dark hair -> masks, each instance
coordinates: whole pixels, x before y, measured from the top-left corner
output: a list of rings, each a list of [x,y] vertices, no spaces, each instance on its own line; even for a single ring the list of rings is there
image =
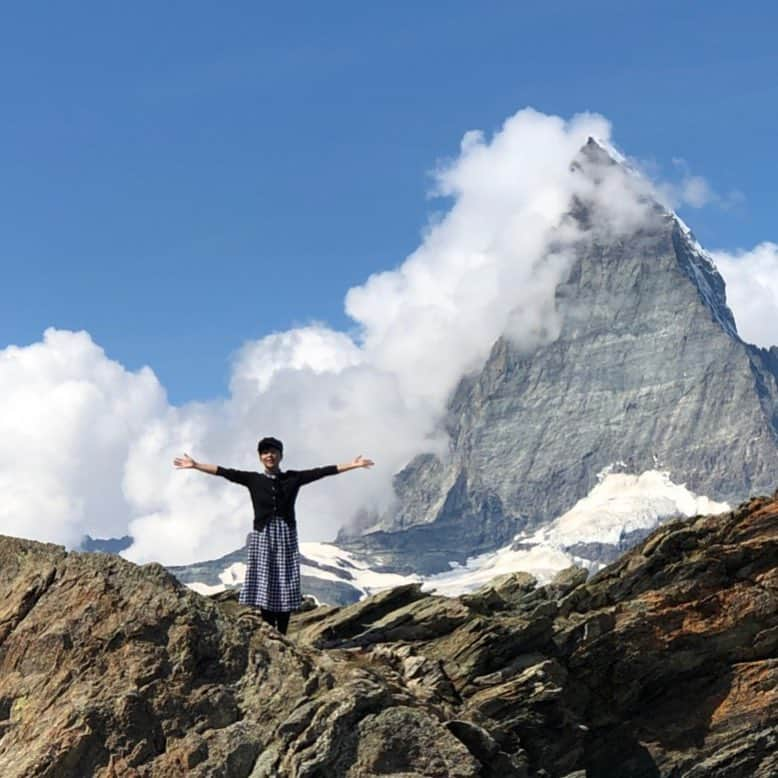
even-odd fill
[[[279,453],[283,454],[283,445],[281,441],[273,437],[265,437],[258,441],[257,449],[259,454],[270,449],[275,449],[279,451]]]

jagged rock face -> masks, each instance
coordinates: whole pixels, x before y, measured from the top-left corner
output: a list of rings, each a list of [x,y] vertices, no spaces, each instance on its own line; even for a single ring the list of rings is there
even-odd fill
[[[477,592],[454,600],[424,593],[415,584],[389,591],[344,608],[319,608],[293,618],[291,639],[282,638],[226,593],[211,601],[185,589],[158,565],[138,567],[110,555],[72,553],[33,542],[0,537],[0,774],[8,778],[106,776],[224,776],[230,778],[365,778],[376,775],[504,778],[559,777],[584,770],[586,776],[696,776],[708,778],[768,778],[778,771],[778,569],[778,500],[761,499],[733,513],[665,525],[625,557],[587,582],[584,571],[571,568],[540,589],[526,573],[503,576]]]
[[[342,534],[337,543],[354,551],[374,551],[396,566],[429,574],[447,568],[447,562],[506,545],[517,531],[541,525],[562,514],[591,490],[601,469],[617,463],[632,474],[654,469],[669,470],[673,481],[714,499],[736,504],[750,494],[771,491],[778,468],[778,382],[774,355],[744,344],[737,336],[732,316],[725,303],[723,281],[688,231],[675,217],[654,205],[641,229],[618,236],[597,234],[580,243],[568,279],[556,289],[562,327],[558,340],[527,356],[505,338],[498,340],[480,373],[462,381],[449,407],[450,458],[444,462],[429,454],[416,459],[396,478],[397,507],[383,519],[379,532],[350,538]],[[580,223],[597,223],[597,216],[579,203],[571,215]]]
[[[669,524],[654,532],[645,543],[587,582],[581,570],[564,571],[551,585],[535,589],[525,573],[502,577],[481,591],[452,600],[422,595],[412,586],[346,608],[312,611],[298,621],[297,640],[319,647],[347,647],[384,662],[423,699],[445,700],[450,714],[470,728],[459,735],[484,762],[487,775],[536,775],[602,778],[639,776],[760,777],[778,774],[778,548],[778,500],[755,500],[733,513]]]
[[[261,622],[256,613],[245,608],[231,615],[217,604],[186,589],[158,565],[137,567],[117,557],[101,554],[67,554],[59,547],[0,537],[0,774],[5,778],[56,778],[170,776],[277,778],[281,776],[365,776],[386,771],[381,766],[397,766],[396,774],[475,777],[481,767],[462,742],[447,730],[434,706],[421,702],[401,684],[393,684],[351,657],[333,656],[294,645]]]

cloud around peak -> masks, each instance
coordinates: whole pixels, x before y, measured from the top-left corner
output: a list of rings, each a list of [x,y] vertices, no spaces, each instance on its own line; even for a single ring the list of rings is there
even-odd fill
[[[726,284],[727,301],[734,314],[739,335],[747,342],[766,348],[778,345],[778,244],[771,242],[762,242],[752,249],[733,252],[713,251],[711,255]]]

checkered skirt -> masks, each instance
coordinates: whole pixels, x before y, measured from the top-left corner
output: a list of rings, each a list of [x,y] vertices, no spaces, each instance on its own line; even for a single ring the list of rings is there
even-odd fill
[[[246,573],[243,586],[239,598],[239,603],[277,612],[287,612],[299,609],[301,602],[301,590],[298,540],[296,527],[279,517],[272,517],[261,531],[251,531],[248,536],[248,556]]]

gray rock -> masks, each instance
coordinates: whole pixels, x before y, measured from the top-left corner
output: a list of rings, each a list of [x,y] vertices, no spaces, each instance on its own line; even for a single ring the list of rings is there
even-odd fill
[[[298,639],[315,646],[324,647],[343,645],[365,633],[366,629],[386,616],[394,614],[399,609],[431,596],[422,592],[420,584],[415,583],[394,588],[378,594],[364,601],[338,609],[327,610],[322,618],[316,618],[315,611],[310,620],[305,621],[299,628]]]
[[[526,600],[528,594],[534,591],[537,582],[533,575],[522,572],[501,575],[494,578],[487,584],[472,592],[461,596],[461,600],[470,607],[480,612],[488,612],[509,609]]]
[[[527,778],[529,774],[527,761],[523,752],[512,755],[507,754],[500,749],[499,745],[486,730],[468,721],[462,720],[453,720],[446,723],[446,727],[461,741],[466,745],[468,749],[480,762],[484,767],[486,776],[497,778]]]
[[[555,575],[551,582],[551,586],[560,594],[565,594],[580,585],[586,582],[588,575],[588,570],[579,566],[571,566],[560,571]]]
[[[341,775],[347,778],[359,778],[385,775],[432,778],[478,778],[481,774],[481,765],[462,742],[437,720],[428,714],[410,707],[396,706],[365,718],[359,725],[356,732],[356,746],[353,760],[346,770],[346,765],[335,765],[332,775]]]

